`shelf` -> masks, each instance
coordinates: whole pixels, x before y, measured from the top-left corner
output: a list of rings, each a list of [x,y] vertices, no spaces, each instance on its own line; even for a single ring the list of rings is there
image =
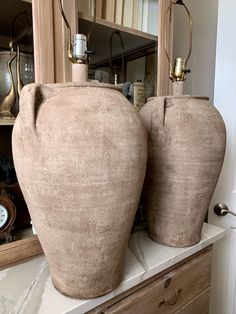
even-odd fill
[[[96,24],[99,24],[110,28],[119,30],[123,32],[124,32],[141,37],[154,41],[156,41],[158,40],[158,36],[157,36],[140,31],[133,28],[131,28],[121,25],[106,21],[106,20],[100,18],[96,18]],[[92,17],[80,12],[79,13],[79,19],[83,19],[89,22],[93,22],[93,18]]]
[[[138,53],[142,55],[146,55],[148,51],[152,50],[154,53],[157,45],[157,37],[119,25],[99,19],[94,25],[90,37],[89,48],[95,49],[95,55],[91,57],[90,62],[90,66],[103,66],[105,64],[110,62],[110,40],[112,32],[116,29],[120,29],[120,33],[124,46],[124,54],[126,63],[130,59],[132,59],[132,55]],[[121,58],[122,49],[120,41],[118,37],[114,35],[114,39],[112,42],[112,60],[115,60]],[[89,33],[92,24],[91,19],[79,18],[79,31],[83,34],[87,35]]]
[[[0,118],[0,126],[13,126],[15,122],[15,119],[6,119]]]
[[[14,241],[10,243],[2,244],[0,246],[0,268],[4,268],[10,266],[8,265],[16,264],[38,255],[43,254],[42,248],[38,239],[37,235],[33,235],[32,230],[31,228],[30,228],[16,234],[17,240]]]

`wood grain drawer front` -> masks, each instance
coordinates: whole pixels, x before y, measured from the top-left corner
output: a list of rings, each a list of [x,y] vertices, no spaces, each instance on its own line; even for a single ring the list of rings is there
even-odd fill
[[[169,273],[151,283],[112,306],[101,311],[100,313],[109,314],[141,314],[145,313],[150,314],[170,314],[178,312],[183,306],[195,298],[208,288],[210,284],[211,263],[212,251],[206,251],[199,255],[198,255],[193,259],[178,267]]]
[[[210,292],[210,288],[209,288],[195,298],[190,302],[185,305],[178,311],[174,314],[208,314],[209,312],[209,306]]]

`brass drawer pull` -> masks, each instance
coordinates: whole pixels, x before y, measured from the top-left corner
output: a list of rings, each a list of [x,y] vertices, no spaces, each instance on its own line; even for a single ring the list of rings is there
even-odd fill
[[[178,289],[175,291],[175,295],[169,300],[162,299],[159,304],[159,308],[163,305],[175,305],[177,303],[178,297],[182,290],[183,289]]]

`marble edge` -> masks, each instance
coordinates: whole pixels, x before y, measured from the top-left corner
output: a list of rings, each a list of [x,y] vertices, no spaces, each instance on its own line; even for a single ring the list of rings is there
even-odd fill
[[[190,247],[184,248],[184,251],[177,253],[175,257],[171,257],[165,260],[159,264],[151,267],[146,270],[143,266],[138,260],[133,252],[132,253],[135,257],[138,263],[143,269],[143,271],[126,280],[121,282],[120,286],[112,292],[99,298],[86,300],[81,304],[75,306],[69,310],[62,313],[65,314],[82,314],[95,308],[99,306],[117,296],[122,293],[127,291],[137,285],[157,274],[180,262],[210,245],[224,237],[226,233],[226,230],[216,226],[206,223],[204,225],[209,228],[215,228],[215,234],[209,234],[206,232],[204,233],[208,234],[209,238],[203,239],[195,245]]]
[[[62,313],[63,314],[83,314],[99,306],[124,292],[125,292],[144,281],[139,278],[145,275],[145,270],[143,270],[143,272],[138,274],[131,279],[129,279],[126,281],[121,283],[119,287],[115,290],[114,291],[99,298],[84,300],[84,302],[78,305],[77,305],[70,309]]]
[[[148,279],[157,274],[171,267],[203,249],[218,241],[224,237],[226,233],[226,230],[218,227],[219,229],[218,233],[214,235],[211,235],[210,238],[202,240],[195,245],[190,247],[185,248],[185,250],[179,253],[177,253],[175,257],[171,257],[165,260],[161,263],[157,265],[151,267],[146,271],[144,276],[143,277],[143,281]]]

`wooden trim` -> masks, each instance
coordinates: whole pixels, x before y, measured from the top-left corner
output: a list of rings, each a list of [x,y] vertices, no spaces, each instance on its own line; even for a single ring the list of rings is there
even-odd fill
[[[121,7],[122,8],[121,11],[122,12],[121,15],[121,25],[123,25],[124,15],[124,0],[122,0]],[[138,0],[136,0],[136,1],[137,1]]]
[[[209,306],[210,292],[210,288],[206,288],[202,293],[186,304],[179,310],[174,314],[209,314]]]
[[[106,1],[106,18],[104,18],[108,21],[113,23],[115,18],[115,0],[110,0]]]
[[[54,45],[55,52],[54,50],[55,62],[55,82],[68,82],[72,80],[72,64],[69,60],[67,56],[68,31],[63,20],[59,10],[58,1],[54,1],[53,12],[54,10],[54,39],[55,47]],[[67,18],[70,24],[72,36],[77,33],[78,25],[78,15],[77,0],[62,0],[63,6]]]
[[[100,0],[96,0],[96,18],[102,18],[102,2],[104,1]]]
[[[53,14],[53,0],[33,0],[32,3],[33,28],[34,40],[34,52],[35,74],[35,82],[42,83],[54,83],[55,81],[54,53],[54,37]]]
[[[157,66],[158,64],[157,74],[158,72],[157,79],[157,96],[162,96],[169,95],[170,91],[169,67],[169,63],[165,53],[164,42],[164,31],[165,27],[164,22],[165,14],[166,10],[170,3],[170,0],[159,0],[159,25],[158,48],[158,59]],[[168,49],[172,55],[172,45],[173,23],[172,18],[173,17],[169,16],[170,24],[169,30],[169,34],[167,39],[168,43]]]
[[[15,119],[0,119],[0,126],[13,126],[15,122]]]
[[[55,82],[65,82],[66,80],[65,76],[67,75],[64,73],[69,71],[68,70],[66,71],[66,55],[67,31],[61,16],[58,4],[58,1],[54,1],[53,5],[54,17],[53,15],[54,29],[54,55],[55,61],[54,59],[56,71],[55,72]],[[64,8],[64,2],[66,1],[62,1]]]
[[[106,18],[106,10],[107,0],[102,0],[101,11],[101,18],[105,20]],[[91,19],[92,21],[92,18]]]
[[[37,236],[35,235],[31,235],[33,236],[29,236],[26,238],[22,239],[6,244],[2,244],[0,247],[0,267],[1,269],[9,266],[10,265],[16,264],[38,255],[43,254],[43,251],[40,243]]]
[[[72,66],[67,57],[67,53],[66,49],[68,40],[67,31],[59,10],[58,1],[52,0],[33,0],[32,8],[33,18],[34,40],[35,73],[35,82],[44,83],[50,83],[72,81]],[[73,34],[77,33],[78,23],[78,19],[77,0],[63,0],[63,4],[64,10],[71,27],[72,33]]]

